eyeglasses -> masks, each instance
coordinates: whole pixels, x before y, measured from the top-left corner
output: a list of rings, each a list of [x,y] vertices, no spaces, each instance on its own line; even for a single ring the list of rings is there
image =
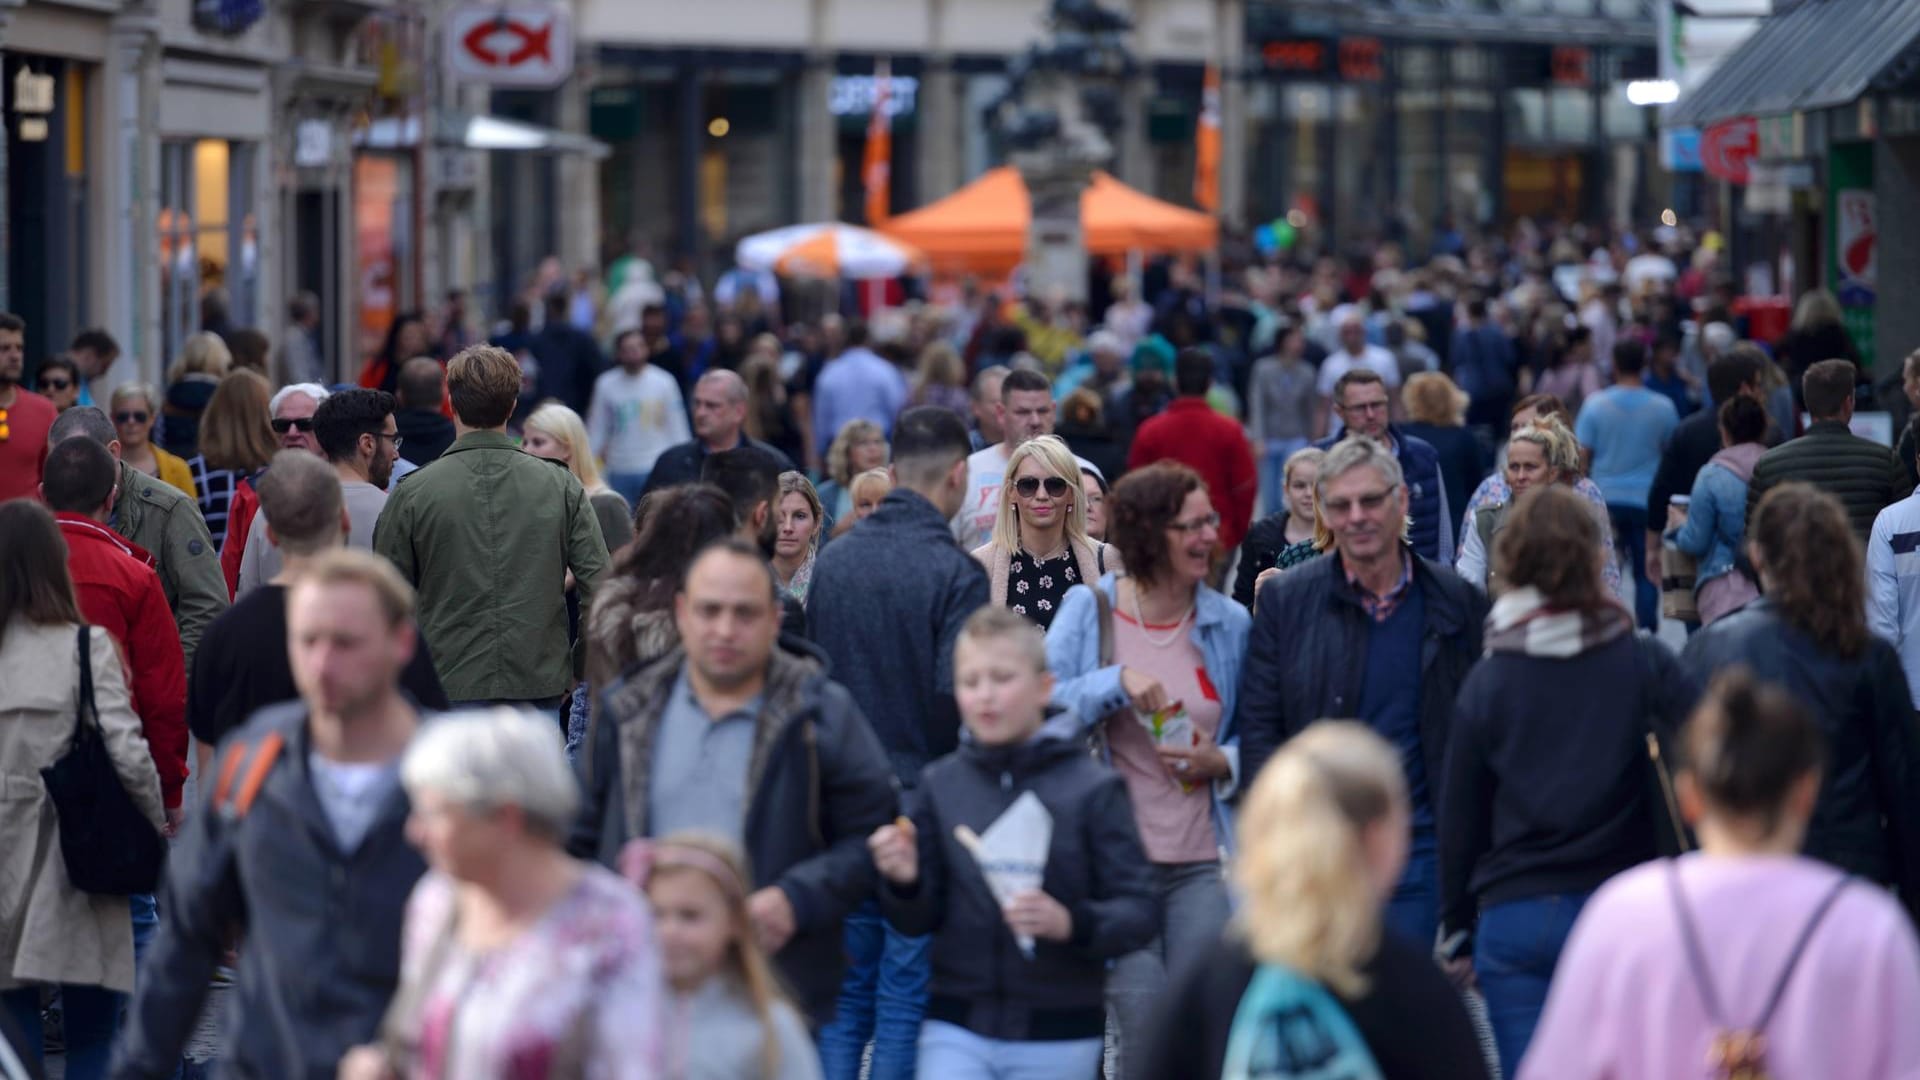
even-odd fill
[[[9,411],[5,408],[0,408],[0,442],[5,442],[9,440],[11,435],[9,419]]]
[[[1053,476],[1043,479],[1032,477],[1025,477],[1017,479],[1014,486],[1017,494],[1023,498],[1033,498],[1040,491],[1043,481],[1048,496],[1055,498],[1064,497],[1070,489],[1069,482],[1062,477]]]
[[[41,384],[43,389],[63,391],[72,388],[74,384],[71,380],[63,379],[44,379]]]
[[[1386,412],[1389,408],[1389,402],[1383,399],[1375,401],[1352,402],[1341,405],[1340,410],[1344,413],[1351,413],[1364,414],[1376,412]]]
[[[297,430],[303,432],[311,432],[314,426],[312,418],[276,418],[271,421],[272,430],[278,434],[284,434],[291,430]]]
[[[113,419],[116,424],[136,424],[145,423],[150,419],[150,413],[143,411],[125,411],[113,413]]]
[[[1363,511],[1371,513],[1380,510],[1400,485],[1396,484],[1378,492],[1359,496],[1355,499],[1327,499],[1320,504],[1324,515],[1331,518],[1343,517],[1357,504]]]
[[[1195,534],[1210,528],[1217,528],[1221,520],[1219,513],[1210,513],[1202,517],[1188,522],[1171,522],[1167,527],[1171,530],[1187,535]]]
[[[393,446],[396,450],[402,445],[403,437],[397,433],[375,432],[370,433],[377,439],[383,439],[390,440]]]

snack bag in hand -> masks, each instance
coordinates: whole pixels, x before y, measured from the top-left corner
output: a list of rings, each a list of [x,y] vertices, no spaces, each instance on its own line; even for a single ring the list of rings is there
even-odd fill
[[[997,903],[1004,909],[1018,894],[1041,888],[1053,826],[1051,814],[1031,791],[1022,793],[981,835],[964,825],[955,827],[956,839],[975,859]],[[1036,942],[1031,936],[1021,935],[1016,941],[1025,956],[1032,959]]]

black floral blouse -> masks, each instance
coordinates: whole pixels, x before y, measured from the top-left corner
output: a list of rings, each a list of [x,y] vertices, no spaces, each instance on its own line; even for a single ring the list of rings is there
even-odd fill
[[[1043,629],[1048,628],[1067,590],[1081,581],[1079,569],[1070,547],[1054,558],[1043,562],[1036,560],[1022,548],[1011,556],[1008,570],[1007,603],[1009,608],[1035,622]]]

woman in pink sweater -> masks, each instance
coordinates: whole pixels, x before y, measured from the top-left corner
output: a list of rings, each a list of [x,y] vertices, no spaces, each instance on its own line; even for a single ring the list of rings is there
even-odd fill
[[[1818,729],[1785,691],[1736,668],[1716,680],[1683,736],[1687,768],[1677,780],[1683,810],[1698,832],[1701,851],[1675,860],[1650,863],[1612,879],[1583,910],[1562,956],[1540,1026],[1519,1074],[1520,1080],[1687,1080],[1752,1075],[1852,1080],[1920,1077],[1920,954],[1912,924],[1884,890],[1797,854],[1817,795],[1824,755]]]

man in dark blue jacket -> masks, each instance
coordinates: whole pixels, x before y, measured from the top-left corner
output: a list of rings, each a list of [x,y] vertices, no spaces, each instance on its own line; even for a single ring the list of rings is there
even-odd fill
[[[583,415],[587,412],[595,381],[608,363],[592,335],[573,326],[568,317],[569,298],[565,292],[548,293],[544,303],[545,321],[540,330],[533,334],[529,348],[537,364],[534,403],[554,398]]]
[[[1313,444],[1321,450],[1331,450],[1338,441],[1349,436],[1367,436],[1385,447],[1396,457],[1404,480],[1410,526],[1407,539],[1421,557],[1451,567],[1455,548],[1452,520],[1455,512],[1449,503],[1436,449],[1428,442],[1399,430],[1389,422],[1390,405],[1387,388],[1380,375],[1368,368],[1357,368],[1342,375],[1335,383],[1332,408],[1345,426],[1343,432]]]
[[[808,618],[811,636],[827,651],[836,674],[875,729],[903,786],[914,787],[923,766],[957,748],[960,723],[953,692],[953,646],[967,617],[990,601],[987,574],[955,541],[949,523],[967,496],[969,434],[957,413],[933,406],[904,411],[894,429],[892,468],[896,486],[871,516],[820,552],[809,591]],[[867,1039],[873,1038],[872,1077],[911,1077],[930,972],[926,937],[908,938],[883,925],[876,905],[868,904],[847,920],[846,946],[852,964],[835,1021],[820,1034],[827,1080],[855,1080]]]
[[[334,1076],[345,1051],[374,1039],[398,981],[404,905],[426,865],[403,834],[411,806],[399,780],[399,763],[420,719],[397,685],[416,645],[411,591],[388,562],[362,550],[339,550],[317,558],[287,595],[288,650],[302,699],[268,707],[225,739],[209,776],[220,778],[174,848],[160,905],[162,921],[133,998],[112,1075],[120,1080],[174,1076],[208,992],[209,981],[237,930],[244,938],[218,1075],[316,1080]]]
[[[1289,570],[1266,583],[1258,596],[1238,703],[1242,776],[1253,778],[1281,743],[1322,718],[1359,718],[1400,750],[1412,802],[1413,844],[1406,872],[1388,907],[1388,926],[1417,945],[1432,943],[1439,922],[1435,806],[1457,690],[1481,654],[1482,630],[1488,607],[1485,597],[1446,567],[1417,554],[1403,539],[1410,500],[1398,460],[1374,439],[1349,439],[1335,446],[1321,466],[1317,486],[1320,511],[1335,538],[1335,552]]]

